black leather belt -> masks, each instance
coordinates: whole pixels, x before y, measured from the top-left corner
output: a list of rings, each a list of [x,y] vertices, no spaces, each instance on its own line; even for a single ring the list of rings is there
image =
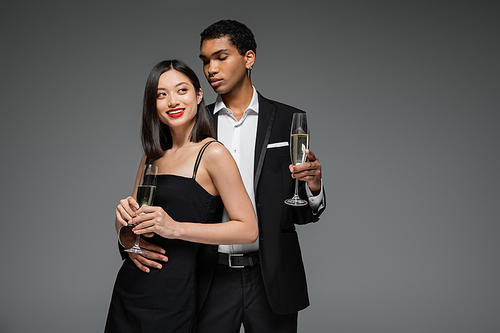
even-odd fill
[[[226,265],[232,268],[240,268],[249,267],[260,264],[259,252],[252,252],[254,253],[238,254],[234,254],[218,253],[218,264]]]

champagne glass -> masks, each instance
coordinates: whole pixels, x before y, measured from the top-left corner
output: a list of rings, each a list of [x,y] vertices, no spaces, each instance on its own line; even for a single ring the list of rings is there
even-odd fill
[[[140,206],[150,206],[153,202],[156,189],[156,184],[158,171],[158,167],[151,164],[145,164],[142,171],[140,180],[137,191],[137,201]],[[142,251],[139,246],[140,235],[137,235],[135,244],[132,248],[124,250],[125,252],[129,252],[142,254],[146,254],[146,252]]]
[[[303,163],[307,160],[307,156],[305,151],[309,146],[309,133],[307,123],[307,118],[305,113],[293,113],[291,128],[290,147],[291,159],[293,166]],[[301,199],[298,194],[298,180],[296,177],[295,182],[295,189],[294,196],[290,199],[285,200],[285,203],[292,206],[304,206],[309,203],[305,200]]]

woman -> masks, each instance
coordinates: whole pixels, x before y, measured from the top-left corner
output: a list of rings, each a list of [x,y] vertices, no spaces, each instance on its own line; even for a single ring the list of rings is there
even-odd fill
[[[133,225],[133,233],[150,237],[150,242],[159,245],[166,250],[169,260],[161,270],[152,270],[147,274],[138,269],[127,256],[118,274],[114,288],[106,325],[106,332],[190,332],[194,330],[195,320],[195,285],[196,257],[199,243],[214,244],[252,243],[256,240],[258,232],[257,222],[251,202],[245,190],[236,164],[227,149],[212,138],[214,134],[209,115],[204,105],[202,89],[196,75],[187,65],[178,60],[162,61],[152,69],[146,84],[143,107],[142,141],[145,153],[141,160],[132,197],[121,200],[117,208],[115,225],[118,231],[122,226]],[[146,162],[158,166],[158,178],[155,198],[152,206],[139,207],[135,198],[142,167]],[[231,220],[225,223],[213,223],[216,215],[221,209],[222,200]]]

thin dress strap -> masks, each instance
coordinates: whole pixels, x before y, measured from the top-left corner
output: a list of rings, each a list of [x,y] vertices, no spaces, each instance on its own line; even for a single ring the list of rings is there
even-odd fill
[[[192,179],[196,179],[196,176],[199,165],[204,152],[209,145],[214,142],[217,142],[217,140],[212,140],[203,145],[199,152],[194,166]]]

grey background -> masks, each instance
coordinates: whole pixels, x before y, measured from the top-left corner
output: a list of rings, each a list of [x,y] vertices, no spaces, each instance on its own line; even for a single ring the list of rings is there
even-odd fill
[[[199,55],[199,32],[223,17],[241,20],[253,30],[259,47],[252,81],[263,95],[309,111],[312,132],[311,147],[322,162],[329,206],[318,224],[299,227],[312,305],[299,314],[300,332],[500,332],[500,323],[499,124],[500,89],[499,6],[497,1],[309,1],[303,2],[239,1],[21,1],[2,4],[0,13],[1,37],[1,235],[0,332],[102,332],[113,285],[120,263],[113,224],[115,207],[119,199],[130,194],[141,151],[139,132],[142,94],[148,71],[162,59],[178,57],[191,65],[200,77],[209,103],[216,98],[203,77]]]

